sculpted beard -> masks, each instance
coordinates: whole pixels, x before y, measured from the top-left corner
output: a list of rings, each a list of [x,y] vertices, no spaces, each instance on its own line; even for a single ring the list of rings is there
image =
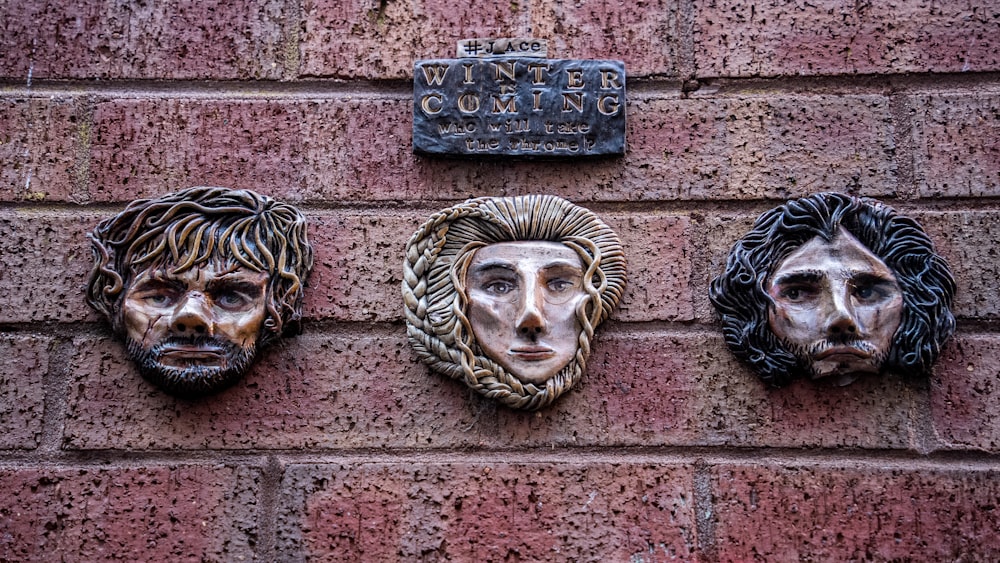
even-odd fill
[[[190,338],[174,337],[157,344],[150,349],[144,348],[140,342],[126,337],[127,352],[145,378],[169,392],[180,395],[193,395],[213,392],[221,390],[236,382],[252,363],[257,353],[255,340],[245,346],[215,337],[202,336]],[[194,346],[204,349],[216,349],[224,360],[217,365],[206,365],[191,361],[185,367],[165,366],[161,360],[163,350],[179,346]]]
[[[844,338],[830,338],[819,341],[807,346],[798,344],[782,339],[781,343],[783,347],[794,355],[798,359],[800,364],[810,376],[814,378],[821,375],[814,359],[825,350],[829,348],[847,346],[854,348],[864,353],[869,357],[868,363],[876,369],[880,369],[888,355],[888,350],[879,351],[877,347],[868,341],[855,338],[846,337]]]

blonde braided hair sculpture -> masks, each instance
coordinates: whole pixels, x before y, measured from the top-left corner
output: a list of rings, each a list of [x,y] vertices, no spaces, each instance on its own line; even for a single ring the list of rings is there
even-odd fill
[[[517,409],[536,410],[548,405],[578,382],[584,372],[594,331],[610,314],[619,302],[626,283],[626,262],[621,242],[617,235],[593,213],[556,196],[530,195],[504,198],[487,197],[472,199],[434,214],[417,230],[407,243],[402,286],[409,340],[420,358],[434,370],[463,381],[482,395]],[[586,295],[575,312],[581,328],[574,360],[542,385],[523,382],[484,354],[476,342],[466,314],[468,299],[465,284],[467,269],[476,250],[490,244],[517,241],[545,241],[562,243],[578,254],[585,268],[583,287]]]

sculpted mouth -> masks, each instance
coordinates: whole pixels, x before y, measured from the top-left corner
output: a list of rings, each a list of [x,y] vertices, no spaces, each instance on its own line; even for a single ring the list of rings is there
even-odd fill
[[[868,359],[872,357],[871,353],[859,347],[847,345],[839,345],[826,348],[814,355],[815,360],[822,360],[834,356],[840,356],[849,355],[864,359]]]
[[[166,363],[177,362],[184,362],[215,363],[221,361],[226,356],[222,349],[213,346],[209,347],[190,345],[174,345],[163,347],[160,351],[159,355],[162,362]]]
[[[549,359],[555,356],[556,352],[550,348],[539,346],[530,346],[524,347],[514,348],[509,351],[509,354],[520,360],[527,361],[540,361]]]

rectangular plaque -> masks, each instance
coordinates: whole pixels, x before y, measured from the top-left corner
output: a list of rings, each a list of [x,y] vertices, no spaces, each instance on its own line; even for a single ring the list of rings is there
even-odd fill
[[[625,70],[623,61],[543,59],[526,57],[472,58],[422,60],[414,64],[414,86],[413,151],[419,154],[470,157],[512,156],[527,158],[555,158],[623,155],[625,151],[626,106],[625,101]]]

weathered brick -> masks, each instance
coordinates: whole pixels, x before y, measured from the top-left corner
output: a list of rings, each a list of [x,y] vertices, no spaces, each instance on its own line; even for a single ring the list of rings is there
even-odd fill
[[[39,212],[23,209],[12,209],[0,213],[0,237],[7,242],[0,247],[0,284],[4,289],[0,294],[0,322],[58,321],[65,322],[96,320],[97,316],[85,303],[86,280],[93,263],[90,246],[84,234],[96,225],[98,218],[92,212],[70,213]],[[31,283],[24,283],[26,275]]]
[[[943,94],[919,98],[914,101],[916,112],[914,119],[917,144],[915,151],[915,165],[922,197],[942,197],[995,196],[1000,194],[1000,93],[959,94]]]
[[[76,142],[80,117],[71,101],[59,98],[44,99],[32,98],[0,98],[0,196],[1,201],[41,200],[52,199],[64,201],[74,199],[74,174],[76,170]]]
[[[48,338],[8,334],[0,334],[0,449],[32,449],[38,446],[41,438],[44,403],[44,377],[49,368],[49,349],[51,342]]]
[[[409,211],[404,215],[378,215],[370,213],[345,212],[333,214],[310,213],[310,241],[315,251],[315,266],[305,293],[304,314],[310,318],[328,318],[353,321],[376,321],[403,320],[403,303],[400,291],[402,276],[403,250],[408,239],[425,218]]]
[[[622,241],[628,263],[628,284],[619,307],[613,315],[616,320],[639,321],[663,320],[688,321],[693,319],[693,298],[690,285],[692,270],[691,222],[688,217],[662,214],[602,214],[602,218],[617,232]]]
[[[278,552],[296,554],[295,559],[404,561],[425,560],[500,561],[648,561],[689,560],[695,557],[696,532],[691,467],[679,465],[560,461],[531,463],[485,462],[296,465],[288,468],[284,476],[276,530]]]
[[[558,0],[542,0],[531,5],[532,35],[549,40],[549,57],[571,59],[617,59],[625,61],[627,77],[660,76],[678,76],[678,55],[679,45],[678,1],[674,0],[654,0],[639,7],[634,4],[603,0],[580,3],[569,3]]]
[[[309,76],[327,76],[339,78],[392,79],[412,78],[413,60],[455,56],[455,44],[460,39],[480,37],[523,37],[527,32],[528,7],[517,3],[476,4],[447,2],[440,0],[419,0],[412,2],[391,2],[375,3],[364,0],[337,1],[333,0],[307,0],[303,5],[302,74]]]
[[[280,79],[285,75],[285,66],[296,62],[295,45],[283,30],[287,17],[285,2],[278,0],[201,1],[174,0],[141,4],[124,0],[91,1],[70,3],[49,0],[45,2],[16,2],[7,4],[0,14],[0,49],[5,55],[0,61],[0,76],[32,78]]]
[[[115,100],[95,105],[92,144],[92,184],[90,196],[95,201],[129,201],[136,198],[153,196],[195,185],[211,185],[252,188],[271,195],[282,196],[304,188],[303,174],[309,174],[301,152],[309,137],[303,129],[303,113],[313,105],[264,101],[260,102],[171,100]]]
[[[974,449],[994,451],[1000,450],[1000,415],[995,406],[1000,399],[1000,342],[995,335],[960,335],[946,348],[935,368],[930,393],[932,419],[936,437],[946,449]]]
[[[1000,474],[996,470],[886,469],[876,466],[849,468],[797,464],[790,466],[723,465],[713,469],[715,544],[720,561],[764,561],[785,560],[842,561],[855,560],[986,561],[1000,558],[1000,537],[994,532],[1000,525]]]
[[[959,318],[995,318],[1000,316],[1000,286],[997,282],[1000,277],[1000,251],[997,247],[997,242],[1000,238],[1000,211],[963,211],[942,213],[930,212],[917,212],[912,214],[928,232],[937,250],[948,262],[955,276],[957,288],[953,310]]]
[[[631,437],[628,443],[652,443],[698,445],[729,445],[745,447],[813,447],[910,448],[912,427],[909,414],[915,403],[914,394],[898,376],[867,377],[843,388],[801,380],[781,389],[767,389],[748,368],[736,360],[722,342],[721,335],[703,334],[666,337],[650,335],[614,339],[593,364],[594,374],[587,385],[604,385],[598,390],[612,435],[599,442],[607,446],[616,433]]]
[[[1000,59],[994,41],[1000,22],[1000,7],[991,2],[938,3],[927,0],[905,0],[893,3],[844,3],[833,0],[782,2],[756,2],[749,0],[695,0],[694,5],[694,23],[693,36],[696,71],[699,76],[734,76],[817,75],[934,72],[994,71],[1000,69]]]
[[[717,322],[718,315],[708,297],[708,288],[711,281],[724,272],[729,253],[735,243],[749,232],[758,215],[707,214],[700,216],[695,230],[702,236],[694,243],[699,250],[698,257],[706,272],[702,290],[695,295],[695,308],[698,320],[705,322]]]
[[[65,441],[70,449],[432,448],[479,447],[493,449],[551,446],[726,445],[748,446],[906,448],[909,444],[909,416],[914,404],[912,393],[896,377],[866,378],[841,389],[802,381],[785,389],[770,392],[730,355],[716,335],[624,334],[610,330],[599,332],[584,380],[549,408],[537,413],[512,411],[472,393],[464,384],[428,370],[416,360],[400,328],[399,334],[304,334],[268,352],[237,386],[207,399],[193,401],[170,398],[142,380],[125,356],[122,345],[106,339],[78,339],[68,384]]]
[[[558,162],[474,162],[416,157],[410,151],[411,100],[336,97],[317,101],[205,100],[116,100],[96,105],[94,116],[90,197],[96,201],[125,201],[191,185],[249,186],[294,201],[324,200],[377,201],[464,199],[468,197],[545,192],[575,201],[785,198],[823,190],[845,190],[878,197],[896,190],[893,131],[886,98],[878,96],[812,96],[808,97],[634,101],[630,104],[629,149],[625,159]]]
[[[0,496],[0,559],[7,561],[95,561],[99,560],[230,561],[253,559],[257,533],[257,497],[260,475],[257,469],[219,465],[150,465],[142,467],[124,468],[90,467],[37,467],[0,469],[0,485],[5,493]]]

